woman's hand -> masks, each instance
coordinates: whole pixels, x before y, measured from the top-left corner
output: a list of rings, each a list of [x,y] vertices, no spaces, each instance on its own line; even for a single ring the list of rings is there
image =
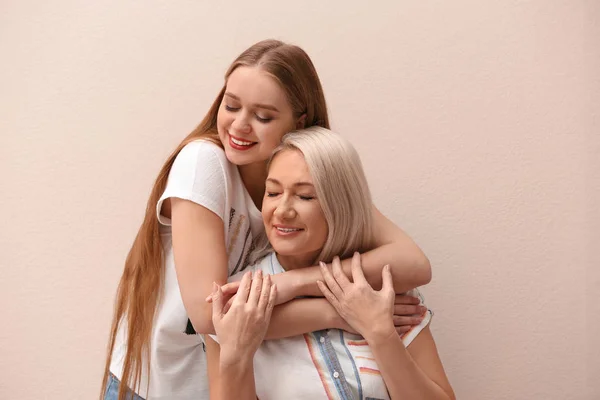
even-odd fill
[[[393,321],[395,296],[390,268],[386,265],[382,272],[382,290],[374,291],[367,281],[362,270],[359,253],[355,253],[352,260],[352,277],[354,282],[350,282],[342,270],[339,258],[335,258],[332,264],[332,272],[324,263],[320,263],[324,282],[318,281],[318,285],[323,294],[334,307],[340,315],[352,328],[369,341],[370,338],[388,336],[397,333]]]
[[[255,274],[253,279],[250,271],[243,276],[239,289],[230,306],[227,306],[222,289],[217,284],[213,284],[212,303],[212,321],[221,347],[220,358],[221,365],[233,364],[241,362],[251,362],[256,351],[262,342],[266,333],[274,305],[277,291],[276,285],[272,284],[269,274],[263,280],[262,273],[259,269]]]
[[[281,273],[270,276],[270,278],[273,284],[276,284],[277,288],[277,294],[275,302],[275,306],[285,303],[292,300],[296,297],[294,290],[294,284],[293,280],[288,273]],[[231,281],[220,287],[225,297],[229,298],[237,293],[241,285],[241,281]],[[208,296],[206,299],[207,302],[212,302],[212,296]]]
[[[424,306],[420,305],[420,300],[416,297],[405,294],[400,294],[395,296],[394,307],[393,320],[397,333],[401,335],[407,332],[422,322],[424,313],[428,309]]]

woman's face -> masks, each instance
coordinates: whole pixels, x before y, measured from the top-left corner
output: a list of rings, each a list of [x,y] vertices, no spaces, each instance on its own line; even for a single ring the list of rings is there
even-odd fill
[[[263,220],[268,239],[276,252],[282,265],[288,269],[305,267],[311,264],[322,249],[326,241],[328,233],[328,226],[316,193],[308,167],[301,152],[293,150],[285,150],[275,156],[269,169],[262,209]]]
[[[267,160],[276,146],[280,144],[282,136],[295,128],[295,122],[292,110],[285,93],[277,82],[269,75],[259,68],[255,67],[238,67],[229,77],[226,84],[226,90],[217,115],[217,127],[220,140],[223,144],[226,155],[229,161],[236,165],[246,165]]]

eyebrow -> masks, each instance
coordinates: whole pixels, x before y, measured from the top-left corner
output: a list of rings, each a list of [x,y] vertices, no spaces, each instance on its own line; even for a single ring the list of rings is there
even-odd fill
[[[297,182],[293,184],[294,187],[303,186],[309,186],[314,187],[314,185],[312,183],[308,182]],[[278,185],[281,185],[281,183],[277,180],[273,178],[267,178],[266,180],[267,182],[271,182]]]
[[[275,112],[279,112],[279,110],[275,107],[270,105],[262,104],[256,103],[258,104],[253,104],[254,107],[259,108],[270,110]],[[226,96],[233,98],[235,100],[240,101],[240,98],[237,96],[229,92],[226,92],[225,95]]]

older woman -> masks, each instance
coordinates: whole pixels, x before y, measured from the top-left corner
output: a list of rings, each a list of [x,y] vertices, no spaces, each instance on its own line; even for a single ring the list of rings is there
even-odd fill
[[[347,141],[323,128],[312,128],[286,135],[271,159],[262,210],[263,223],[269,243],[259,253],[259,261],[246,272],[231,279],[242,279],[238,293],[230,304],[226,302],[221,288],[216,285],[213,295],[213,321],[220,347],[210,337],[206,337],[211,393],[211,398],[230,399],[250,398],[271,399],[453,399],[454,395],[445,373],[429,328],[431,313],[425,309],[422,322],[401,337],[395,332],[393,320],[395,295],[389,265],[382,268],[382,289],[376,292],[369,284],[362,271],[359,252],[368,251],[373,245],[373,226],[370,195],[358,155]],[[348,330],[328,329],[289,338],[262,342],[275,301],[276,291],[269,275],[311,266],[321,261],[323,279],[318,285],[331,306],[348,324]],[[345,258],[353,255],[351,282],[341,268],[339,257]],[[322,262],[333,263],[331,270]]]

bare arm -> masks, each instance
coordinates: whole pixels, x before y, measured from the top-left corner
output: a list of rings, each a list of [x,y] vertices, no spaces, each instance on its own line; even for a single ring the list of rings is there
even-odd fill
[[[184,305],[195,330],[200,333],[214,333],[211,306],[205,300],[212,290],[212,281],[222,285],[227,279],[227,259],[225,247],[223,222],[216,214],[193,202],[172,197],[166,211],[172,220],[173,245],[177,275]],[[275,308],[267,336],[268,339],[287,337],[327,328],[349,329],[347,325],[324,299],[301,299]],[[278,285],[279,293],[278,303],[303,295],[322,296],[315,282],[321,275],[317,266],[273,275],[273,281]],[[381,269],[383,265],[377,254],[389,253],[395,248],[391,245],[385,245],[363,255],[363,260],[371,259],[371,269],[363,262],[365,274],[381,284]],[[348,274],[350,274],[349,259],[345,265]],[[407,285],[403,283],[398,285],[400,290]],[[279,280],[284,277],[285,283]]]
[[[172,222],[172,239],[176,273],[183,302],[189,317],[195,330],[200,333],[214,333],[211,305],[204,300],[212,291],[213,282],[220,284],[226,283],[228,270],[224,236],[224,224],[220,217],[204,207],[190,201],[171,197],[169,206],[166,212],[170,214]]]
[[[295,336],[314,331],[331,328],[347,330],[351,329],[339,315],[332,305],[325,298],[310,298],[293,300],[275,307],[272,315],[270,324],[265,339],[275,339]]]
[[[392,400],[404,398],[430,400],[455,400],[455,396],[445,373],[432,336],[429,327],[425,327],[409,346],[407,350],[399,336],[392,329],[387,335],[374,335],[367,339],[377,363]]]
[[[365,277],[371,286],[376,289],[380,289],[382,284],[381,275],[383,266],[389,263],[393,276],[393,285],[396,293],[401,293],[429,283],[431,279],[431,269],[429,261],[425,255],[410,237],[382,214],[373,205],[374,221],[374,249],[361,255],[362,265]],[[323,296],[315,282],[322,277],[318,266],[305,268],[297,269],[274,276],[274,281],[278,285],[280,296],[278,303],[302,296]],[[341,264],[346,276],[351,277],[351,259],[344,259]]]
[[[231,365],[226,364],[221,365],[220,358],[220,346],[206,334],[205,342],[207,357],[207,366],[209,382],[210,396],[210,400],[249,399],[256,400],[256,395],[252,359],[248,360],[237,360]]]
[[[253,361],[255,353],[263,340],[274,308],[276,295],[276,287],[272,285],[270,276],[263,277],[262,271],[258,270],[253,277],[250,272],[245,273],[240,286],[240,291],[229,308],[226,304],[224,296],[219,286],[214,284],[212,311],[212,320],[221,345],[218,345],[206,334],[208,370],[209,383],[211,391],[211,398],[223,400],[256,399],[256,391]]]

